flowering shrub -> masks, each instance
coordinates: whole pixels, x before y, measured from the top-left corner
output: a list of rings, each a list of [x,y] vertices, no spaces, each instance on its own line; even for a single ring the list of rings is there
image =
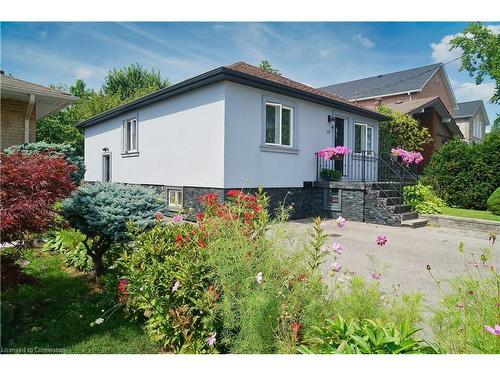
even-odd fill
[[[449,353],[500,353],[500,339],[491,329],[500,324],[500,276],[495,261],[494,252],[495,235],[490,235],[490,247],[483,250],[478,260],[474,254],[467,257],[463,243],[459,245],[459,252],[463,258],[467,276],[457,278],[451,281],[451,292],[442,299],[441,305],[433,315],[432,326],[438,343]],[[427,269],[439,288],[441,289],[443,281],[435,279],[429,264]]]
[[[327,147],[321,150],[317,153],[318,155],[319,156],[327,160],[331,160],[342,157],[352,152],[353,151],[349,148],[345,146],[337,146],[335,147]]]
[[[56,225],[56,212],[53,208],[53,204],[65,198],[77,187],[70,179],[70,175],[76,168],[68,164],[64,159],[56,157],[50,157],[44,154],[28,155],[19,154],[7,155],[2,153],[0,165],[1,186],[0,195],[0,229],[2,236],[2,241],[7,242],[20,241],[21,244],[31,236],[48,230]]]
[[[401,157],[403,162],[408,165],[411,164],[419,164],[424,161],[422,160],[424,159],[421,153],[419,152],[412,151],[408,151],[399,147],[391,149],[391,155],[396,158]]]
[[[130,310],[143,315],[146,319],[145,328],[151,338],[160,343],[167,350],[178,352],[192,352],[201,353],[215,351],[220,323],[214,308],[220,297],[219,287],[215,282],[212,270],[207,259],[208,255],[204,243],[206,235],[198,226],[185,222],[170,225],[160,218],[151,230],[142,233],[138,228],[134,228],[133,251],[128,254],[124,253],[119,261],[122,274],[119,286],[121,302],[126,303]]]

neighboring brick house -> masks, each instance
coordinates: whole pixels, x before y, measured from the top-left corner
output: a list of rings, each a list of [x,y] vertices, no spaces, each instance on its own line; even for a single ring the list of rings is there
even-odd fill
[[[459,109],[454,114],[454,118],[457,124],[460,128],[464,136],[464,140],[469,143],[481,143],[484,139],[485,133],[485,129],[489,124],[489,120],[483,100],[476,100],[467,102],[459,103]]]
[[[463,135],[452,115],[459,107],[442,63],[430,65],[411,69],[323,87],[322,89],[345,98],[352,102],[374,109],[380,105],[385,105],[396,111],[409,114],[419,120],[422,125],[428,128],[433,138],[432,144],[426,146],[423,153],[425,162],[429,160],[432,154],[443,144],[454,138],[463,138]]]
[[[78,99],[72,95],[5,75],[0,70],[0,83],[1,105],[0,110],[1,114],[0,119],[0,149],[19,144],[36,141],[36,121],[64,108]]]

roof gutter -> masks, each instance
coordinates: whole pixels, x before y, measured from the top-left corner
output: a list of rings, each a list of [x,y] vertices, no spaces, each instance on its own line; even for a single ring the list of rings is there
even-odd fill
[[[285,85],[248,74],[232,70],[225,67],[220,67],[213,70],[171,86],[158,91],[112,109],[76,125],[79,128],[86,128],[128,112],[135,110],[141,107],[155,103],[211,84],[223,81],[228,81],[266,90],[301,99],[331,107],[352,112],[382,121],[390,119],[387,116],[367,109],[311,93]]]

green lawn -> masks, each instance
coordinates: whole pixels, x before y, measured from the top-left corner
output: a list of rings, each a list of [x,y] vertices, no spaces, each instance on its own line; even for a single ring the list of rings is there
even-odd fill
[[[88,276],[66,268],[61,257],[43,251],[32,251],[26,256],[31,263],[23,269],[28,274],[39,280],[37,286],[23,285],[17,290],[7,290],[1,294],[2,309],[1,346],[4,352],[11,352],[16,349],[22,352],[27,348],[39,348],[43,352],[86,353],[156,353],[160,351],[157,345],[150,341],[139,324],[126,319],[121,307],[102,324],[91,327],[90,323],[100,316],[102,310],[107,310],[115,304],[110,297],[100,291]]]
[[[463,217],[470,218],[487,220],[500,221],[500,216],[494,214],[488,211],[483,211],[468,209],[453,208],[449,207],[443,207],[441,214],[444,215]]]

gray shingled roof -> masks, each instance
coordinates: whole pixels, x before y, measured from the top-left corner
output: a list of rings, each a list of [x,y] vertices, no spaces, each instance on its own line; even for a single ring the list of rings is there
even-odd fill
[[[439,63],[430,65],[376,76],[322,87],[320,89],[336,94],[349,100],[387,95],[398,93],[416,91],[420,90],[442,64]]]
[[[459,109],[454,112],[454,118],[466,117],[470,117],[474,115],[474,114],[481,105],[484,102],[481,100],[476,100],[472,101],[459,103],[458,104]]]

